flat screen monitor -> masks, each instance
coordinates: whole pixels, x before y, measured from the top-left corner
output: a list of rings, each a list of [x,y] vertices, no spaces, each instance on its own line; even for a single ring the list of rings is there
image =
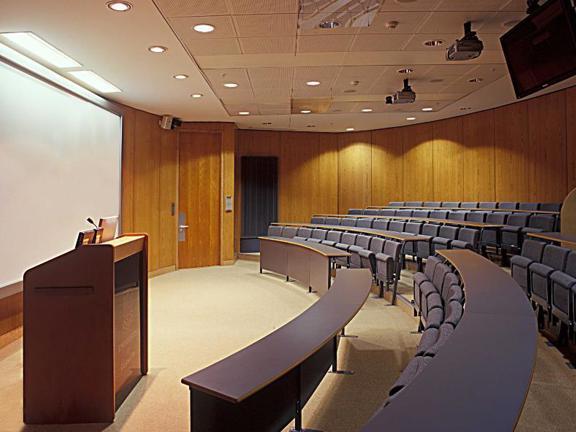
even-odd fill
[[[102,228],[102,232],[101,237],[99,242],[105,242],[114,239],[116,235],[118,220],[117,216],[101,218],[99,222],[99,227]]]
[[[501,44],[517,98],[521,98],[568,78],[576,74],[576,14],[572,0],[550,0],[501,37]]]

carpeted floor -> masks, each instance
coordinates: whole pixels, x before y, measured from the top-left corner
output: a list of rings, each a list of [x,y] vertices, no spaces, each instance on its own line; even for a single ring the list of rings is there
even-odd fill
[[[21,339],[0,350],[0,431],[75,431],[154,431],[165,432],[189,430],[188,390],[179,382],[182,377],[206,366],[255,341],[296,316],[314,302],[316,297],[295,283],[285,283],[283,277],[270,274],[259,275],[257,262],[239,261],[236,265],[179,271],[152,279],[150,285],[150,374],[144,377],[117,412],[116,420],[112,425],[24,426],[22,422],[22,358]],[[327,375],[304,410],[304,426],[330,432],[352,432],[358,430],[385,400],[387,391],[410,359],[419,340],[414,319],[398,307],[391,307],[386,300],[370,298],[347,328],[347,333],[359,335],[359,339],[343,339],[339,353],[340,367],[356,370],[353,376]],[[566,432],[576,429],[576,371],[568,367],[561,354],[540,338],[537,365],[532,386],[517,431],[537,431]],[[409,281],[406,277],[401,290],[408,291]]]

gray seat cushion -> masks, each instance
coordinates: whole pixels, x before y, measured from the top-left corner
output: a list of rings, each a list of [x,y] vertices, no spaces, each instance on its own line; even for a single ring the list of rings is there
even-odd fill
[[[441,347],[446,343],[454,331],[454,327],[450,324],[442,324],[440,327],[438,337],[435,343],[429,348],[428,348],[424,354],[426,356],[432,357],[436,355]]]

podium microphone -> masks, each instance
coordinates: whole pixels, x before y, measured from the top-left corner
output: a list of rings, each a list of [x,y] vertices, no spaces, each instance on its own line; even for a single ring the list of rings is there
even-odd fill
[[[96,230],[97,229],[99,228],[94,222],[91,217],[89,217],[85,220],[94,226]]]

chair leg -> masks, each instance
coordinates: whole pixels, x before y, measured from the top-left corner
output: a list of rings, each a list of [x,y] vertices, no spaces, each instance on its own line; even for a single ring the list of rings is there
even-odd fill
[[[544,313],[543,308],[539,305],[537,305],[537,315],[538,329],[542,330],[543,329],[545,328],[545,324]]]

